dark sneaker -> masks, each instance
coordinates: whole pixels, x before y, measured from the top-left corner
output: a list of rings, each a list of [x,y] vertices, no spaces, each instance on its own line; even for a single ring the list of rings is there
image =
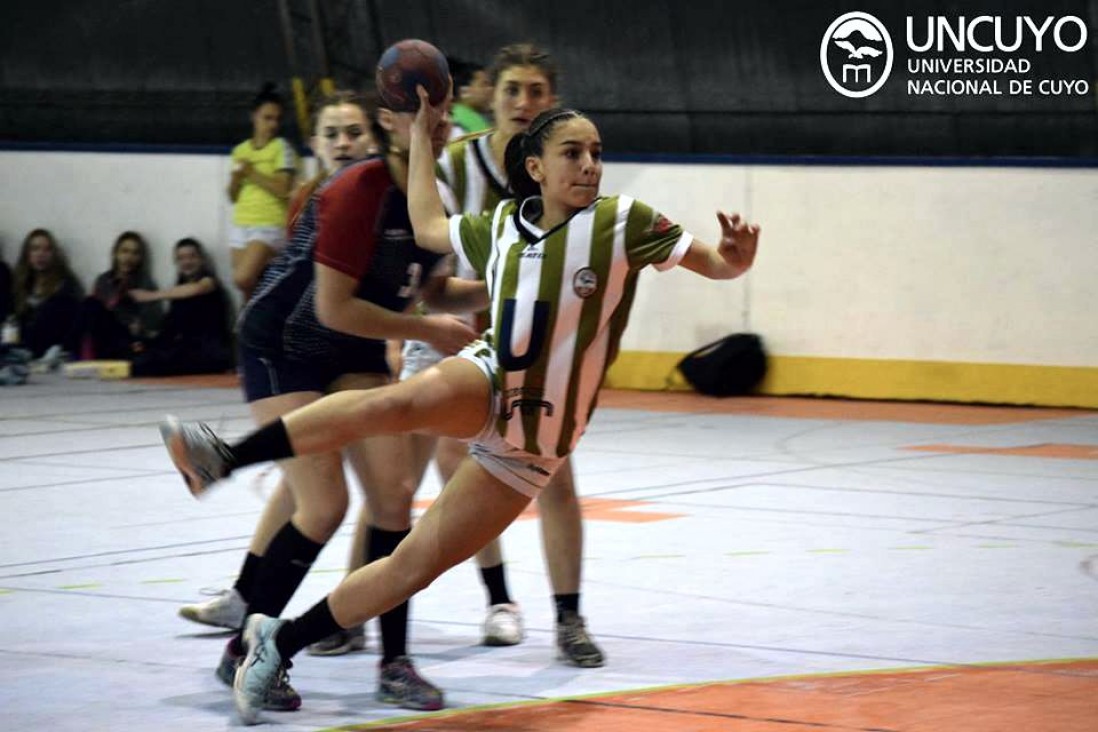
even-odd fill
[[[342,629],[324,639],[308,646],[307,651],[309,655],[318,656],[331,656],[342,655],[365,649],[366,645],[365,626],[359,625],[349,629]]]
[[[168,416],[160,423],[160,433],[171,458],[194,497],[200,497],[216,482],[228,476],[231,454],[227,444],[222,440],[206,425],[201,423],[185,424],[173,416]]]
[[[594,642],[586,630],[584,618],[575,612],[566,611],[556,626],[556,638],[558,650],[558,658],[572,665],[584,668],[601,667],[604,663],[604,654]]]
[[[401,656],[387,664],[381,664],[379,668],[379,685],[376,697],[379,701],[412,710],[433,711],[441,709],[444,705],[443,692],[418,674],[411,659],[407,656]]]
[[[280,677],[269,690],[261,708],[270,711],[296,711],[302,704],[301,697],[289,683],[287,669],[292,666],[288,662]],[[245,656],[233,654],[230,642],[225,649],[216,670],[216,677],[228,687],[233,688],[235,674]]]

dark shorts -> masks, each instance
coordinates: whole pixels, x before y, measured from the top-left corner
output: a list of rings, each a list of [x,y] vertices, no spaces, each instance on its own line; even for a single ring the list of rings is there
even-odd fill
[[[274,396],[302,392],[313,392],[326,393],[337,379],[345,374],[356,373],[389,374],[386,363],[360,363],[351,364],[327,362],[321,359],[307,362],[280,356],[265,355],[259,351],[243,346],[240,350],[240,362],[241,379],[247,403]]]

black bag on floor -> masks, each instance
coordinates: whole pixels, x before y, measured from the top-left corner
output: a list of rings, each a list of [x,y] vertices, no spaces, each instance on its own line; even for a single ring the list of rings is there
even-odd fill
[[[767,361],[761,338],[750,332],[731,335],[702,347],[684,357],[678,364],[678,368],[689,383],[700,393],[715,396],[728,396],[748,394],[762,381],[767,369]]]

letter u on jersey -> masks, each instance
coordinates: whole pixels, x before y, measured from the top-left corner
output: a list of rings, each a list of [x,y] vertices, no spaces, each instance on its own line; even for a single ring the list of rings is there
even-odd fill
[[[516,299],[510,298],[503,301],[502,314],[498,344],[498,364],[504,369],[512,372],[526,370],[535,362],[543,349],[548,328],[550,312],[550,303],[541,300],[535,301],[528,345],[525,353],[520,356],[511,352],[515,322]]]

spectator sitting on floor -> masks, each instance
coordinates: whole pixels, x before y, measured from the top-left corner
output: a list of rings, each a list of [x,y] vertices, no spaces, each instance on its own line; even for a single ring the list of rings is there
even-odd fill
[[[83,289],[70,267],[65,254],[50,231],[39,227],[28,233],[24,240],[14,275],[13,300],[12,304],[18,330],[18,343],[36,358],[42,358],[52,347],[58,361],[61,349],[72,352],[76,349],[78,332],[76,325]]]
[[[217,373],[227,371],[232,366],[229,323],[229,306],[225,291],[214,274],[203,246],[194,238],[183,238],[174,245],[174,256],[178,274],[175,286],[164,290],[131,289],[128,294],[137,303],[148,303],[165,300],[170,302],[161,332],[133,360],[133,376],[146,376]]]
[[[162,316],[162,309],[159,302],[140,303],[130,295],[133,290],[156,291],[158,287],[149,275],[148,245],[139,233],[127,231],[118,236],[112,250],[112,268],[96,278],[92,297],[86,298],[83,316],[84,347],[81,354],[84,358],[131,360],[158,332]]]

